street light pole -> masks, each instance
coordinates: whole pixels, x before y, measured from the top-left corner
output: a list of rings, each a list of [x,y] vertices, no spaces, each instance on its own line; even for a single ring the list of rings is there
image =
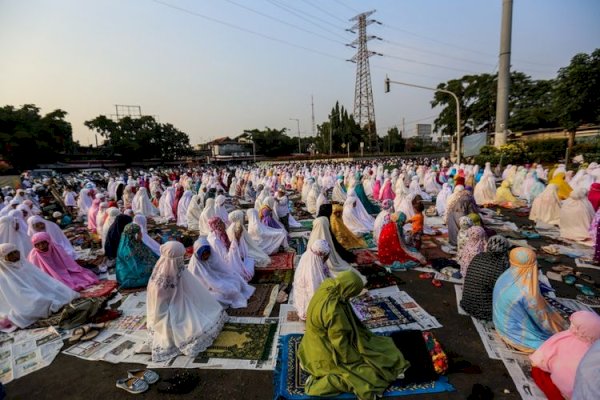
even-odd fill
[[[300,120],[296,118],[288,118],[291,120],[295,120],[297,123],[297,128],[298,138],[299,154],[301,154],[301,144],[300,133],[299,124]]]
[[[459,100],[456,94],[450,91],[442,89],[432,88],[424,86],[391,80],[386,75],[385,84],[385,93],[389,93],[391,83],[434,91],[445,93],[450,95],[454,98],[456,105],[456,122],[457,149],[456,151],[457,155],[457,163],[460,164],[461,158],[461,140],[460,111],[460,107]]]
[[[253,151],[253,162],[256,163],[256,150],[255,146],[254,133],[249,131],[245,131],[245,133],[250,135],[252,139]]]

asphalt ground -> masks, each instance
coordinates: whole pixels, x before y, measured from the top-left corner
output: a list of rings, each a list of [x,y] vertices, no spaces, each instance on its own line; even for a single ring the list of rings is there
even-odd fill
[[[449,373],[449,381],[457,388],[455,392],[397,397],[400,399],[466,399],[472,391],[473,385],[478,383],[490,387],[494,394],[494,399],[516,399],[520,397],[502,362],[489,359],[470,317],[462,316],[457,313],[454,285],[445,281],[441,288],[434,287],[429,280],[418,279],[419,272],[410,271],[395,273],[406,282],[398,286],[416,300],[425,310],[437,318],[443,327],[433,331],[447,353],[456,355],[479,367],[482,373]],[[135,396],[115,387],[116,380],[127,376],[127,369],[139,368],[137,364],[111,364],[104,362],[92,362],[65,355],[59,354],[51,365],[6,385],[7,399],[43,400],[70,399],[130,399]],[[217,399],[236,400],[273,399],[273,373],[241,370],[194,370],[200,378],[200,383],[191,393],[184,395],[164,395],[154,388],[136,397],[142,399]],[[561,282],[551,281],[559,297],[574,297],[579,293],[576,289]],[[519,226],[531,224],[526,218],[516,216],[511,210],[502,210],[503,214]],[[600,283],[600,272],[595,270],[581,269]],[[528,240],[535,247],[553,242],[546,240]],[[562,256],[558,263],[575,266],[573,260]],[[544,270],[553,265],[542,261],[539,266]],[[160,373],[172,373],[172,370],[156,370]],[[277,306],[272,315],[278,315]]]

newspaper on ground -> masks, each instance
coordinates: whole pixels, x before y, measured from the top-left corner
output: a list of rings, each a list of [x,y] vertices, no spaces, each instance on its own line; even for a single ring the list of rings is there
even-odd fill
[[[493,327],[493,325],[491,322],[485,323],[473,317],[471,317],[474,325],[480,337],[489,358],[497,360],[501,360],[500,350],[504,350],[513,351],[499,336]]]
[[[461,307],[460,303],[462,299],[463,293],[463,286],[461,285],[454,285],[454,286],[456,297],[458,314],[461,315],[468,316],[469,314]]]
[[[414,270],[422,272],[426,272],[434,274],[434,277],[431,279],[436,279],[442,281],[450,282],[450,283],[462,285],[464,283],[464,279],[457,279],[442,273],[430,267],[415,267]]]
[[[37,329],[21,330],[8,334],[0,334],[0,383],[6,384],[49,365],[50,365],[62,347],[63,343],[60,335],[55,328],[51,327]]]
[[[280,336],[291,334],[303,334],[305,331],[305,323],[299,317],[295,308],[292,304],[281,304],[279,314],[279,326],[280,324],[279,333]]]
[[[558,301],[566,307],[567,307],[575,311],[575,312],[580,311],[594,311],[592,308],[574,299],[566,298],[556,298],[557,302]]]
[[[499,352],[500,357],[511,377],[522,399],[527,400],[545,400],[546,396],[541,391],[531,377],[531,362],[529,358],[526,354],[516,352],[504,349],[500,349]]]

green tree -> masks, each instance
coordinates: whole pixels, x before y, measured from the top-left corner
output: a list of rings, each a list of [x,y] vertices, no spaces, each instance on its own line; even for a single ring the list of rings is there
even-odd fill
[[[65,120],[67,113],[59,109],[42,116],[38,107],[30,103],[18,108],[7,106],[0,108],[0,150],[3,158],[19,170],[35,167],[39,163],[52,163],[64,158],[65,154],[71,153],[74,147],[71,124]]]
[[[317,126],[317,147],[320,153],[324,154],[328,154],[330,150],[330,136],[334,145],[331,146],[333,153],[342,153],[347,150],[341,146],[349,143],[351,151],[358,151],[360,142],[364,142],[366,137],[365,131],[357,124],[353,117],[344,107],[339,105],[338,101],[329,113],[328,120]]]
[[[173,160],[191,154],[191,148],[188,135],[168,123],[164,124],[157,122],[153,116],[143,116],[139,118],[124,117],[117,121],[111,120],[105,116],[101,115],[93,119],[85,122],[85,126],[99,133],[107,140],[106,144],[113,156],[119,157],[128,162],[157,158],[163,160]]]
[[[255,143],[257,154],[261,154],[270,157],[275,157],[289,155],[297,151],[298,147],[297,137],[295,140],[286,134],[287,128],[273,129],[265,126],[264,130],[255,129],[249,130],[245,130],[245,132],[251,133],[251,136]]]
[[[554,96],[555,112],[562,127],[569,132],[568,153],[570,153],[575,140],[576,129],[583,124],[600,122],[600,49],[597,49],[590,54],[581,53],[574,56],[569,65],[559,70],[554,89]]]
[[[405,140],[402,136],[402,132],[396,127],[388,128],[387,134],[382,140],[383,150],[384,152],[393,153],[401,153],[405,151]]]

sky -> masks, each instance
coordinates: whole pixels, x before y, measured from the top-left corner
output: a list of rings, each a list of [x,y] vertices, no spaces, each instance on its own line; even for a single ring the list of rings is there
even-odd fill
[[[237,136],[246,129],[287,128],[296,136],[298,118],[302,137],[312,135],[311,102],[314,98],[315,124],[322,123],[337,100],[352,113],[357,65],[347,61],[356,50],[344,45],[357,37],[344,29],[352,27],[351,18],[358,13],[376,10],[372,17],[382,24],[370,24],[368,34],[382,38],[369,41],[369,49],[384,55],[370,57],[372,83],[378,134],[384,135],[389,127],[405,124],[407,136],[415,135],[416,123],[432,123],[440,109],[431,109],[432,91],[393,85],[390,93],[384,93],[384,77],[430,87],[472,73],[493,73],[497,70],[502,0],[101,0],[0,0],[0,106],[36,103],[44,114],[58,108],[66,110],[76,139],[83,145],[94,144],[94,133],[83,125],[86,120],[115,113],[115,104],[140,105],[143,114],[155,116],[187,133],[193,145],[224,136]],[[514,0],[511,69],[527,73],[535,79],[550,79],[578,53],[589,53],[600,46],[600,0]]]

